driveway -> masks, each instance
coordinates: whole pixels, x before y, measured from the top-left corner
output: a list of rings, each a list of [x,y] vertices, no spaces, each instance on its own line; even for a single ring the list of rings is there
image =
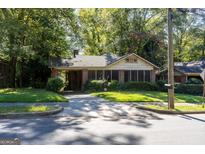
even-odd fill
[[[69,95],[65,96],[70,99],[69,104],[63,104],[64,108],[64,112],[61,113],[56,116],[67,116],[78,117],[97,118],[101,118],[109,120],[118,120],[124,117],[125,118],[136,118],[136,116],[141,118],[145,116],[151,118],[159,118],[154,113],[137,110],[134,106],[133,108],[133,103],[120,103],[112,102],[105,100],[106,99],[96,97],[89,94],[78,94],[74,95]]]
[[[70,102],[63,104],[65,108],[64,112],[50,117],[19,119],[0,119],[0,138],[11,138],[18,137],[22,142],[22,144],[97,144],[205,144],[205,115],[201,114],[195,115],[161,115],[136,109],[132,105],[123,103],[114,103],[106,101],[103,99],[94,97],[87,94],[80,94],[76,95],[71,95],[65,96],[70,98]]]

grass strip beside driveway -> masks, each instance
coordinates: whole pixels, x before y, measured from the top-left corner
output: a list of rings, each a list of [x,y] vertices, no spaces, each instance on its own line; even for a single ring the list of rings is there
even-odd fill
[[[203,108],[202,105],[194,105],[180,106],[182,105],[178,106],[175,106],[175,109],[171,109],[169,110],[167,106],[152,105],[145,105],[146,108],[161,110],[166,111],[176,111],[180,112],[191,111],[205,111],[205,110],[204,106]]]
[[[111,92],[96,92],[91,94],[98,97],[104,98],[110,101],[117,102],[167,102],[167,94],[166,92],[150,91],[115,91]],[[203,102],[203,97],[199,96],[190,95],[184,94],[175,94],[175,102],[180,103],[188,103],[199,102]]]
[[[56,108],[57,107],[52,106],[48,106],[43,105],[39,106],[12,106],[4,107],[0,107],[0,114],[9,113],[23,113],[38,112],[43,112],[50,111]]]
[[[23,88],[17,89],[13,89],[8,88],[4,89],[0,89],[0,102],[35,102],[67,102],[68,100],[64,97],[62,95],[49,91],[48,91],[41,89]]]

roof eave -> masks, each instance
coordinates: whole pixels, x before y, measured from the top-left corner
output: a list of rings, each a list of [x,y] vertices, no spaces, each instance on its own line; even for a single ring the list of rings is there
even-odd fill
[[[129,56],[134,55],[140,59],[146,62],[154,67],[154,68],[159,69],[160,69],[160,68],[147,60],[134,53],[129,53],[131,54],[128,54],[115,61],[114,62],[107,65],[108,66],[114,65],[116,63],[128,57]]]

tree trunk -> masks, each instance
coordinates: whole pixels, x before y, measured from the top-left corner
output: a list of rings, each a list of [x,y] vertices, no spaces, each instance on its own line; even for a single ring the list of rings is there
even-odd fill
[[[16,57],[12,57],[10,63],[10,86],[11,88],[15,88],[16,86],[16,68],[17,58]]]
[[[19,70],[20,68],[19,72],[20,70],[19,82],[19,86],[20,88],[23,87],[23,64],[24,62],[23,59],[20,63],[20,65]]]
[[[204,31],[203,44],[202,57],[203,59],[205,56],[205,31]]]

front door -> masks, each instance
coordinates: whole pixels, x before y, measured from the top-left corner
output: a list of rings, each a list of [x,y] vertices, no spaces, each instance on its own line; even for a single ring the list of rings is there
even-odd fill
[[[68,83],[68,87],[65,89],[69,90],[80,91],[82,87],[82,72],[81,70],[79,71],[69,71],[67,74]]]

